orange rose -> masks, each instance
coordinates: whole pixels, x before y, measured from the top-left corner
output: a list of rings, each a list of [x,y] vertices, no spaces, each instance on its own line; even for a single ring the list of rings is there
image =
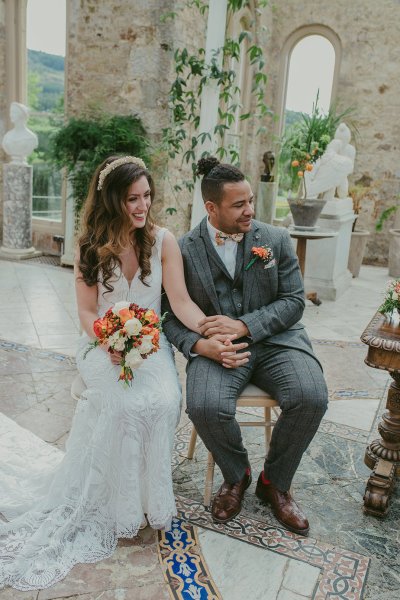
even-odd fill
[[[153,309],[149,309],[149,310],[145,312],[144,317],[150,324],[154,324],[158,322],[159,319],[158,316]]]
[[[292,167],[298,167],[299,165],[299,161],[297,160],[293,160],[291,164]]]
[[[127,321],[134,317],[135,317],[135,313],[127,308],[125,308],[120,310],[118,315],[120,319],[122,324],[125,324],[126,322]]]
[[[303,171],[298,171],[297,176],[298,174],[298,177],[302,178],[304,175]]]
[[[309,163],[307,163],[305,168],[306,168],[307,171],[312,171],[313,169],[313,165]]]
[[[103,319],[99,318],[93,324],[93,330],[97,338],[102,338],[105,332],[105,328],[104,326]]]

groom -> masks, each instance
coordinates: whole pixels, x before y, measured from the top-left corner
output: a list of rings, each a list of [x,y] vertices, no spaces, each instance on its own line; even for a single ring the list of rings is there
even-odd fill
[[[199,161],[198,170],[203,176],[201,188],[208,216],[180,240],[187,287],[192,298],[207,316],[200,322],[202,335],[189,331],[170,311],[162,327],[170,342],[187,357],[187,412],[207,448],[222,471],[224,481],[212,502],[212,517],[216,522],[225,523],[240,513],[244,493],[251,482],[251,469],[239,426],[235,417],[237,399],[247,383],[252,382],[277,400],[281,409],[281,414],[273,430],[269,451],[257,483],[256,494],[261,501],[270,505],[275,516],[284,527],[298,534],[307,535],[309,530],[308,520],[289,492],[292,480],[304,452],[314,436],[327,407],[327,390],[321,367],[314,354],[308,337],[299,321],[304,311],[304,290],[298,263],[289,234],[285,229],[254,221],[253,193],[242,172],[234,166],[220,163],[213,156]],[[249,356],[244,352],[225,352],[220,337],[234,335],[237,342],[249,342]]]

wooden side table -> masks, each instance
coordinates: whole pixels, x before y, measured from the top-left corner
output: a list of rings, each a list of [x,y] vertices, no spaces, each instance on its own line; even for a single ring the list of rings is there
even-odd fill
[[[388,371],[393,379],[388,392],[386,406],[387,412],[383,413],[382,420],[378,425],[378,430],[381,437],[370,443],[365,452],[364,462],[372,471],[367,484],[364,497],[364,512],[381,517],[387,514],[389,506],[389,500],[395,484],[395,476],[400,474],[400,327],[398,314],[391,318],[377,312],[361,336],[361,341],[368,345],[368,351],[365,363],[370,366]]]
[[[306,258],[306,250],[307,240],[314,240],[334,237],[338,235],[338,232],[327,230],[305,230],[292,228],[288,228],[291,237],[297,240],[297,244],[296,251],[302,276],[304,281]],[[322,304],[316,292],[309,292],[306,296],[307,298],[317,305]]]

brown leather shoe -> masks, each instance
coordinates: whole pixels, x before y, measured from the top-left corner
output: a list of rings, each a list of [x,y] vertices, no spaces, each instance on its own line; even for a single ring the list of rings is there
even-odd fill
[[[223,483],[216,494],[213,501],[211,513],[214,521],[220,523],[226,523],[235,517],[240,513],[242,506],[242,502],[245,490],[248,488],[252,480],[251,473],[245,475],[241,481],[233,484]]]
[[[259,499],[271,506],[275,518],[287,529],[297,534],[307,536],[309,531],[309,522],[300,508],[291,496],[290,492],[281,492],[271,483],[267,485],[263,483],[261,474],[259,475],[255,493]]]

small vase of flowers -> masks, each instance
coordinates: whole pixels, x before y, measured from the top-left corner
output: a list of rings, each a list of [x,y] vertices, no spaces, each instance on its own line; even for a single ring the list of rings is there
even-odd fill
[[[393,312],[396,311],[400,313],[400,279],[396,279],[389,282],[387,286],[384,301],[380,307],[379,312],[383,314],[388,314],[392,315]]]

